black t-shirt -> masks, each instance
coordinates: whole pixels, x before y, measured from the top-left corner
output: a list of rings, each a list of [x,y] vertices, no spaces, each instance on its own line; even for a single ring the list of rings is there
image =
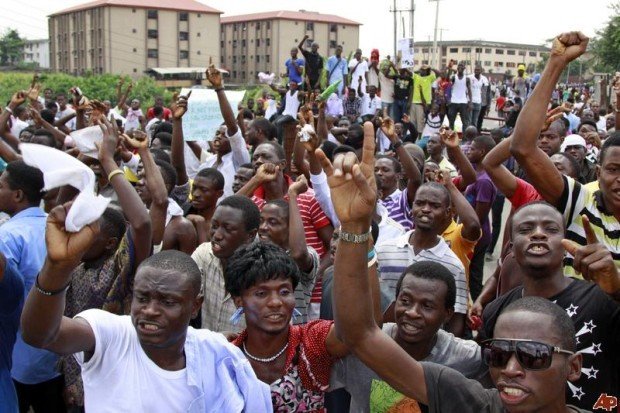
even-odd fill
[[[411,94],[413,79],[409,76],[399,76],[395,79],[394,90],[394,98],[398,100],[408,100]]]
[[[318,77],[319,70],[323,67],[323,58],[316,52],[302,50],[302,55],[304,56],[306,63],[306,71],[309,78],[312,79]]]
[[[583,355],[582,374],[576,382],[568,383],[566,397],[567,402],[583,409],[592,409],[597,400],[602,393],[619,397],[620,373],[620,306],[615,302],[594,283],[573,279],[570,285],[561,292],[550,299],[564,309],[574,322],[577,341],[577,351]],[[523,287],[519,286],[499,297],[488,305],[483,312],[483,319],[484,325],[480,335],[482,339],[492,337],[495,324],[498,316],[507,305],[522,297]]]

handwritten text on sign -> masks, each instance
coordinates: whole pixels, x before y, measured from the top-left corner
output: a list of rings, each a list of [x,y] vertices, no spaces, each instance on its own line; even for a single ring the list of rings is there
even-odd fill
[[[188,104],[188,109],[183,118],[183,133],[185,141],[208,140],[213,140],[216,132],[223,120],[220,110],[217,94],[213,89],[191,89],[191,95]],[[242,101],[245,91],[225,91],[226,96],[234,113],[236,114],[238,103]],[[181,90],[181,95],[186,96],[190,90],[185,88]]]

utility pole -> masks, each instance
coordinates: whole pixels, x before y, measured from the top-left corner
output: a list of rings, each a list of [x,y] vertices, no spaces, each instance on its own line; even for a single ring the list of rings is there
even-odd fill
[[[437,32],[438,28],[439,8],[439,4],[440,0],[428,0],[431,1],[435,1],[436,3],[435,24],[434,28],[433,49],[431,64],[431,67],[437,67],[436,61],[437,51]]]
[[[410,36],[413,40],[414,34],[414,21],[415,1],[411,0],[411,4],[409,9],[399,9],[397,6],[397,1],[393,0],[393,5],[389,10],[393,15],[393,22],[394,26],[393,30],[394,36],[394,57],[398,56],[397,55],[397,47],[398,25],[398,18],[397,13],[401,13],[406,12],[410,13]],[[403,22],[403,38],[405,35],[404,20]]]

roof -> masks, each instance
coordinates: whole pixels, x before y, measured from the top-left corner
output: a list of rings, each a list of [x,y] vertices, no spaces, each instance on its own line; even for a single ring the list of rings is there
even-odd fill
[[[536,45],[513,43],[495,41],[479,40],[453,40],[449,41],[437,41],[437,46],[471,46],[494,47],[524,49],[532,49],[544,51],[550,51],[550,48],[543,45]],[[432,41],[423,41],[419,42],[414,42],[414,47],[432,47],[433,43]]]
[[[158,67],[154,68],[151,68],[147,70],[162,75],[176,74],[197,73],[204,73],[207,67],[171,67],[163,68]]]
[[[230,16],[221,16],[221,24],[236,23],[252,21],[280,19],[286,20],[307,21],[322,23],[333,23],[349,25],[363,25],[361,23],[335,15],[329,14],[323,14],[318,12],[303,10],[297,11],[273,11],[249,14]]]
[[[100,7],[112,6],[117,7],[124,7],[167,10],[172,10],[219,14],[223,12],[194,0],[97,0],[79,5],[53,13],[49,17]]]

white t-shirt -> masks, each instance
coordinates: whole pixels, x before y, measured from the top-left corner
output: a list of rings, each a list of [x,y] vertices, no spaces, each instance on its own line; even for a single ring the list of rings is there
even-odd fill
[[[367,86],[365,75],[369,70],[367,61],[362,59],[362,60],[358,65],[358,59],[352,58],[349,62],[349,69],[353,70],[354,67],[356,69],[351,74],[351,82],[350,87],[357,91],[358,89],[359,77],[362,76],[362,92],[366,93],[366,84]]]
[[[375,97],[371,99],[369,94],[366,92],[362,98],[361,107],[361,116],[370,115],[374,116],[378,110],[380,110],[382,105],[381,102],[381,98],[375,95]]]
[[[19,138],[19,134],[20,134],[22,130],[29,126],[29,123],[22,120],[16,117],[11,116],[12,121],[11,134],[16,137]]]
[[[385,104],[390,104],[394,103],[394,81],[383,74],[381,71],[379,75],[379,79],[381,90],[381,96],[382,102],[387,103]]]
[[[468,103],[469,100],[467,96],[467,76],[463,74],[463,77],[461,78],[456,74],[453,76],[454,80],[452,88],[451,103],[458,104]]]
[[[299,97],[299,93],[297,90],[293,95],[290,90],[285,93],[285,107],[282,115],[287,115],[291,116],[296,119],[297,115],[300,105]]]
[[[55,117],[55,121],[59,120],[64,117],[75,113],[75,111],[72,107],[68,106],[67,105],[64,111],[58,111]],[[72,131],[76,129],[76,119],[75,117],[65,123],[65,127],[66,125]]]
[[[85,408],[89,413],[136,412],[221,412],[249,410],[267,411],[256,406],[270,405],[268,387],[258,381],[240,350],[227,342],[222,335],[206,330],[188,329],[184,349],[186,357],[186,368],[176,371],[163,370],[148,357],[141,346],[130,316],[118,316],[99,309],[90,309],[75,316],[85,319],[92,328],[96,342],[94,354],[88,361],[84,362],[84,352],[73,355],[82,368],[85,399]]]
[[[469,76],[470,81],[471,97],[472,103],[476,103],[481,104],[482,102],[482,96],[481,94],[483,86],[488,86],[488,80],[485,76],[481,75],[479,80],[473,74]]]

